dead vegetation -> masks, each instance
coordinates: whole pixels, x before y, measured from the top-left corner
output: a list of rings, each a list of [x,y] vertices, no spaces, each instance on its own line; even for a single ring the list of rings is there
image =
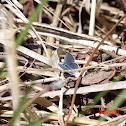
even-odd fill
[[[91,5],[90,0],[77,1],[71,0],[50,0],[47,4],[43,6],[43,10],[39,12],[39,17],[34,13],[38,5],[42,2],[38,0],[19,0],[21,1],[13,0],[2,0],[0,6],[0,84],[0,125],[37,125],[37,121],[41,120],[38,125],[48,126],[55,125],[59,125],[63,126],[69,124],[69,125],[86,126],[88,125],[93,126],[97,125],[102,126],[122,126],[126,125],[126,104],[125,100],[126,94],[126,77],[125,79],[126,71],[126,20],[125,16],[126,8],[126,0],[109,0],[111,1],[103,0],[93,0]],[[117,25],[109,35],[111,29],[117,23],[121,17],[125,18]],[[13,118],[15,118],[14,111],[19,114],[17,120],[13,123]],[[24,103],[20,101],[25,94]],[[100,45],[105,37],[107,38],[101,46]],[[32,26],[26,25],[32,21]],[[97,51],[98,43],[100,46]],[[69,113],[70,117],[68,120],[68,114]],[[101,118],[102,122],[98,123]],[[20,39],[24,35],[23,40]],[[74,102],[74,94],[76,98]],[[29,87],[33,89],[30,91]],[[37,18],[35,21],[35,15]],[[24,30],[24,33],[20,32]],[[100,113],[101,110],[104,113]]]

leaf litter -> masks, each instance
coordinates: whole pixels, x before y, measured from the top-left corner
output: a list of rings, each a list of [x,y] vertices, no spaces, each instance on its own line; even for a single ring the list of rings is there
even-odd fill
[[[22,122],[28,124],[35,121],[39,118],[52,114],[44,125],[64,125],[64,122],[58,118],[58,111],[63,116],[59,116],[65,120],[69,110],[74,87],[78,76],[74,75],[75,71],[72,70],[82,68],[85,63],[89,58],[92,51],[110,29],[126,11],[125,9],[126,1],[120,0],[121,1],[97,2],[96,6],[99,7],[96,11],[97,14],[96,19],[94,36],[88,36],[90,15],[90,2],[82,5],[81,7],[82,1],[68,1],[61,3],[56,0],[52,0],[47,3],[39,17],[33,24],[32,28],[25,37],[22,44],[17,49],[17,55],[16,55],[18,62],[17,70],[19,75],[20,82],[19,83],[20,95],[22,96],[27,88],[27,86],[33,84],[33,90],[28,96],[32,99],[39,91],[47,89],[49,85],[51,87],[50,91],[44,91],[45,93],[37,98],[34,104],[30,105],[30,109],[26,109],[23,116],[21,116]],[[85,68],[87,70],[81,80],[77,94],[73,111],[70,119],[74,121],[74,125],[94,125],[99,122],[97,119],[103,115],[98,114],[100,109],[105,110],[112,105],[116,96],[118,96],[121,91],[126,88],[125,83],[125,72],[121,72],[126,68],[121,64],[126,62],[125,55],[126,55],[125,46],[126,36],[125,31],[126,25],[125,18],[108,38],[100,49],[94,56],[90,65],[93,68]],[[7,17],[3,19],[9,24],[7,14],[12,13],[14,22],[12,26],[16,31],[16,38],[24,28],[30,16],[34,11],[34,9],[40,1],[34,0],[36,1],[28,0],[21,4],[13,1],[3,0],[0,6],[2,6],[2,11]],[[0,124],[7,124],[13,116],[12,99],[9,86],[10,84],[10,80],[7,75],[2,73],[7,72],[7,67],[1,66],[0,94],[1,102],[0,100],[1,115]],[[102,125],[112,125],[117,124],[123,126],[125,122],[126,105],[124,101],[122,105],[116,108],[120,113],[111,115],[109,119],[104,116],[105,120]],[[4,65],[5,58],[7,54],[4,51],[4,46],[11,46],[10,42],[2,37],[2,29],[0,32],[0,63]],[[110,90],[109,94],[101,98],[97,104],[91,106],[88,112],[84,113],[86,107],[93,102],[94,97],[100,92]],[[63,110],[58,108],[61,90],[59,89],[63,87],[64,96],[61,104],[63,104]],[[111,87],[115,78],[117,80],[115,87]],[[120,62],[120,66],[112,66],[112,64],[116,64]],[[69,62],[70,56],[75,60]],[[2,18],[0,21],[0,27],[2,27]],[[30,118],[30,122],[24,118]],[[81,25],[81,30],[77,33],[80,27]],[[81,11],[81,17],[78,16]],[[32,7],[28,5],[32,3]],[[63,70],[71,70],[67,72]],[[122,76],[121,80],[118,76]],[[51,113],[55,111],[55,115]],[[119,116],[122,122],[119,121]],[[99,67],[101,63],[101,69]],[[80,71],[76,71],[80,74]],[[7,10],[10,9],[10,12]],[[72,123],[73,121],[68,122]]]

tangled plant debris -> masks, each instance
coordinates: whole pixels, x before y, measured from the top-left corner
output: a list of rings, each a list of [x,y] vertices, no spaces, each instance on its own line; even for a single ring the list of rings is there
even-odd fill
[[[121,17],[125,16],[126,8],[126,0],[98,0],[96,1],[94,17],[95,21],[93,26],[89,29],[91,20],[93,2],[88,0],[79,1],[69,0],[60,1],[56,0],[45,0],[41,1],[37,0],[2,0],[0,4],[0,125],[59,125],[63,126],[68,124],[73,125],[92,125],[107,126],[118,125],[122,126],[126,124],[126,112],[125,105],[126,107],[125,97],[126,93],[125,89],[126,77],[126,57],[126,17],[120,22],[94,54],[92,60],[89,65],[85,65],[89,59],[93,52],[93,51],[114,25],[118,22]],[[82,81],[78,81],[78,78],[82,70],[85,70],[84,74],[80,77]],[[71,103],[74,92],[76,97],[72,108]],[[79,86],[78,87],[77,92],[74,91],[77,81]],[[92,36],[88,35],[89,31],[91,34],[93,30]],[[68,113],[70,114],[70,118],[68,120]],[[72,114],[69,113],[70,107]],[[100,124],[98,120],[102,120]]]

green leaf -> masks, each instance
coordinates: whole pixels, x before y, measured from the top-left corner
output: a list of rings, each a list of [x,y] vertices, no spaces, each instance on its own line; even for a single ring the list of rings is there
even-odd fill
[[[0,79],[5,79],[7,77],[8,73],[9,72],[4,72],[4,70],[1,74],[0,72]]]

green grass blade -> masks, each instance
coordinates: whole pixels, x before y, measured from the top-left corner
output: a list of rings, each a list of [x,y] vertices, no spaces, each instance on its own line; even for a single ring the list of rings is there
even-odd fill
[[[47,121],[49,116],[46,116],[48,117],[38,119],[38,120],[29,124],[29,126],[41,126],[39,125]]]
[[[126,96],[126,89],[125,89],[114,99],[113,104],[110,108],[106,109],[109,110],[115,110],[116,109],[124,103],[125,99],[124,97]],[[100,122],[105,120],[105,118],[101,117],[99,119]],[[107,113],[109,114],[105,114],[105,116],[110,116],[112,114]],[[100,124],[100,123],[96,125],[97,126]]]
[[[10,124],[10,126],[15,126],[15,122],[20,115],[23,109],[24,104],[26,103],[28,99],[27,98],[28,94],[31,92],[32,88],[33,87],[28,87],[23,98],[22,99],[18,107],[18,108],[14,113],[14,115]]]
[[[116,82],[120,81],[125,77],[126,73],[126,69],[124,69],[115,77],[113,77],[115,78],[111,81]]]
[[[29,22],[30,23],[26,24],[25,29],[21,32],[16,40],[16,47],[17,47],[22,44],[22,42],[24,38],[27,34],[28,30],[31,28],[32,24],[32,22],[34,22],[37,18],[40,12],[43,8],[43,7],[47,2],[49,0],[41,0],[41,4],[38,5],[35,11],[31,17],[30,16]]]

